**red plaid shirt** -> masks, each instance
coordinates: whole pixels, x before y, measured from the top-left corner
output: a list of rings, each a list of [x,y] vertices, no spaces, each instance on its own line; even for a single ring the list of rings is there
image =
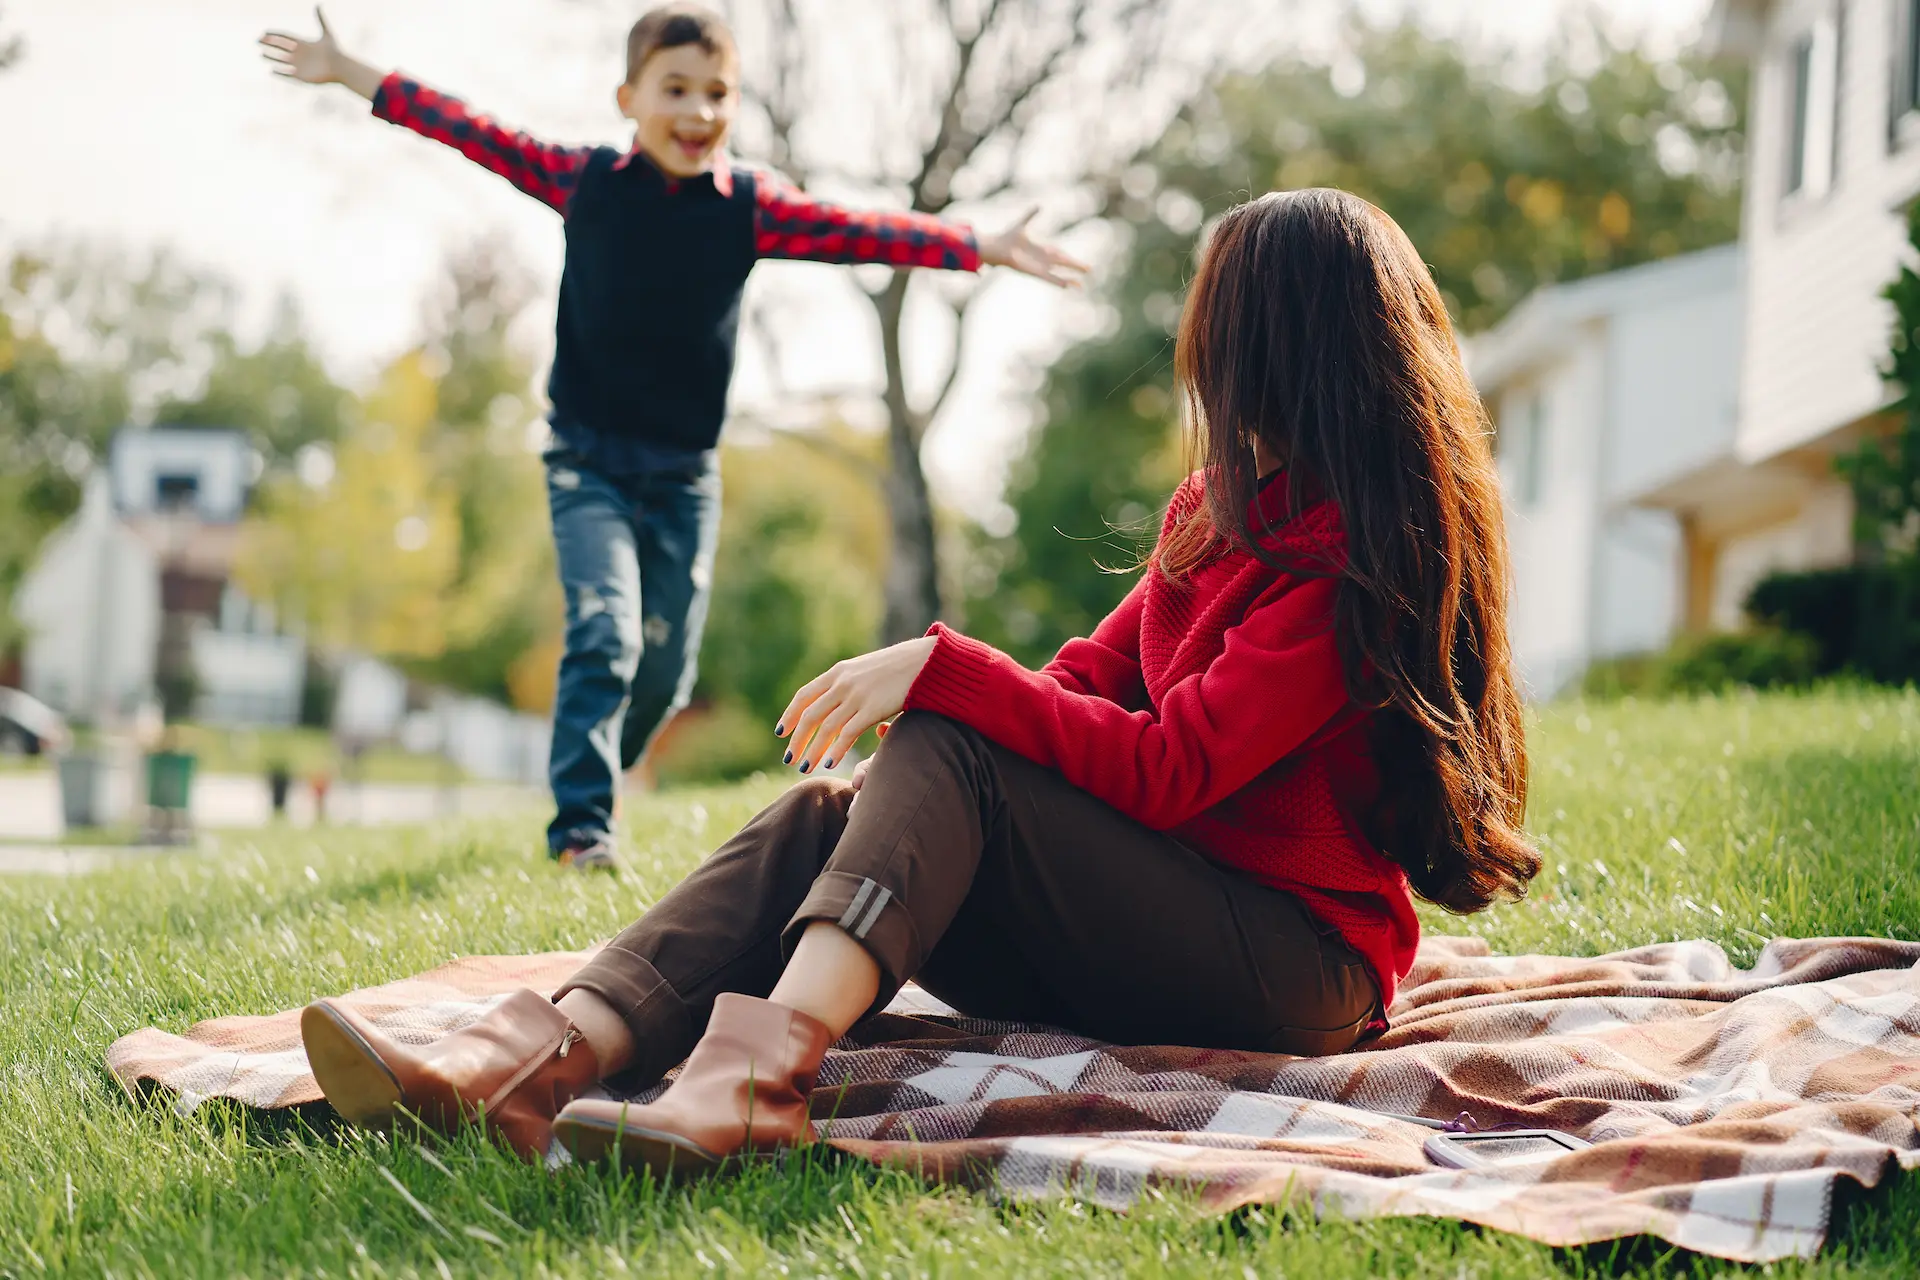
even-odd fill
[[[798,259],[835,263],[884,263],[892,266],[975,271],[981,266],[977,242],[970,228],[924,214],[881,210],[857,211],[812,197],[771,171],[755,169],[754,245],[758,257]],[[505,127],[455,97],[438,92],[396,72],[386,76],[373,101],[374,115],[451,147],[565,216],[580,176],[595,148],[557,145]],[[703,180],[668,181],[671,189],[691,191],[707,185],[725,196],[733,191],[733,166],[722,154]],[[619,168],[633,162],[652,163],[636,149],[619,160]]]

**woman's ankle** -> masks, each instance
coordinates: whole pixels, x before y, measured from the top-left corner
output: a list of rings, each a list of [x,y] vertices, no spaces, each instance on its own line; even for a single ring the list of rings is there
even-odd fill
[[[558,1007],[579,1031],[595,1055],[603,1078],[616,1074],[632,1063],[636,1047],[633,1034],[622,1016],[600,996],[586,989],[576,988],[566,992],[557,1002]]]
[[[863,946],[834,923],[816,920],[809,924],[768,1000],[807,1014],[828,1026],[836,1038],[846,1032],[867,1010],[876,997],[881,970]]]

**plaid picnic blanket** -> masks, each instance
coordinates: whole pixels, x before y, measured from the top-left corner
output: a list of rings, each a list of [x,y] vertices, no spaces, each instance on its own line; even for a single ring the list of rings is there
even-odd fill
[[[1837,1178],[1875,1186],[1892,1165],[1920,1169],[1920,943],[1873,939],[1777,939],[1744,971],[1709,941],[1664,943],[1594,958],[1492,956],[1477,938],[1428,938],[1391,1012],[1391,1030],[1353,1053],[1318,1059],[1164,1046],[1116,1047],[1048,1028],[965,1019],[910,987],[888,1012],[861,1024],[826,1060],[816,1095],[817,1129],[835,1146],[877,1162],[1015,1197],[1075,1196],[1120,1209],[1159,1189],[1180,1188],[1214,1209],[1284,1201],[1351,1218],[1416,1214],[1459,1218],[1561,1246],[1647,1233],[1699,1252],[1751,1262],[1816,1252],[1824,1239]],[[266,1109],[319,1101],[299,1044],[296,1012],[205,1021],[178,1037],[149,1027],[114,1043],[107,1063],[124,1085],[169,1093],[183,1109],[215,1096]],[[554,989],[589,953],[475,957],[349,997],[396,1038],[421,1043],[474,1021],[511,989]],[[1428,1131],[1378,1111],[1566,1129],[1598,1144],[1547,1163],[1484,1172],[1439,1170],[1422,1155]]]

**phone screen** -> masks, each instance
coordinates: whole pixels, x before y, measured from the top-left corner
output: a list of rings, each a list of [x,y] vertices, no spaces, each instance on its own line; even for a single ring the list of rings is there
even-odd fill
[[[1568,1146],[1544,1137],[1530,1136],[1503,1136],[1469,1137],[1455,1137],[1453,1141],[1479,1159],[1501,1163],[1515,1163],[1554,1158],[1569,1151]]]

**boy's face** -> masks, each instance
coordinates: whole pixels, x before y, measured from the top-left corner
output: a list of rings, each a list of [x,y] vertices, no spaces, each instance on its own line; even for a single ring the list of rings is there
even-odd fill
[[[635,80],[620,86],[615,95],[622,114],[635,122],[637,146],[667,175],[687,178],[705,171],[726,137],[738,108],[738,78],[731,57],[690,44],[659,50],[647,58]]]

